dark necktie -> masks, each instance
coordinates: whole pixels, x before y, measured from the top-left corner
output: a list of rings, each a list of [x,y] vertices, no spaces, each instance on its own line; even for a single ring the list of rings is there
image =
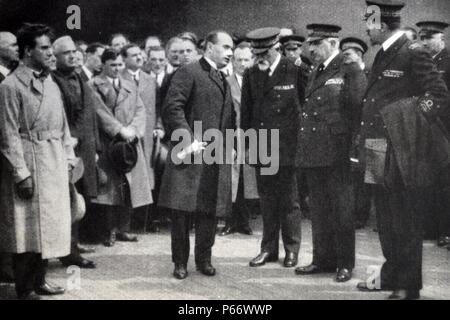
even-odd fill
[[[317,75],[321,74],[324,70],[325,68],[325,66],[322,62],[317,68]]]
[[[137,86],[139,85],[139,82],[138,73],[134,74],[133,73],[133,78]]]
[[[44,71],[40,71],[42,72],[33,72],[34,77],[38,80],[42,82],[44,82],[48,75],[48,72]]]

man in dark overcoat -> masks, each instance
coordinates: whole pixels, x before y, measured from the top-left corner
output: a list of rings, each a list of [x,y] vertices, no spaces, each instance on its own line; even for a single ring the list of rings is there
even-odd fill
[[[158,205],[172,210],[172,259],[175,265],[174,278],[183,279],[187,277],[187,264],[189,256],[189,239],[190,213],[194,213],[196,238],[195,242],[195,262],[199,271],[208,276],[214,276],[216,271],[211,262],[212,248],[214,244],[216,227],[216,217],[224,217],[231,210],[231,166],[216,163],[206,164],[202,158],[199,163],[177,163],[178,155],[175,148],[180,135],[187,135],[191,146],[198,145],[204,145],[203,134],[207,129],[216,129],[225,135],[225,129],[233,129],[233,109],[231,93],[225,78],[218,70],[231,62],[233,43],[231,38],[226,32],[218,31],[208,35],[205,56],[197,62],[182,67],[173,75],[162,110],[162,116],[165,128],[172,140],[172,147],[168,157],[161,187]],[[201,126],[200,130],[194,128],[194,123]],[[192,159],[188,151],[186,159]],[[198,148],[196,153],[201,152]]]

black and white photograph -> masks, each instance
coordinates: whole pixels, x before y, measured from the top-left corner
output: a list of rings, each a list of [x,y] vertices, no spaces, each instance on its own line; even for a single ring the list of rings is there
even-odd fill
[[[226,319],[238,316],[271,317],[277,310],[277,302],[323,300],[450,300],[450,0],[0,0],[0,301],[29,300],[142,300],[165,303],[167,313],[185,319]]]

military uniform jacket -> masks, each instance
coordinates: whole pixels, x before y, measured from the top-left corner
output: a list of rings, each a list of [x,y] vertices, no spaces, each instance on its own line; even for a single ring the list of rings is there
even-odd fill
[[[448,89],[450,90],[450,55],[447,48],[445,48],[434,58],[438,71],[441,75],[441,76],[444,80]],[[450,130],[450,106],[445,112],[443,116],[442,117],[443,122],[449,132]]]
[[[338,163],[345,163],[349,161],[352,138],[357,131],[361,112],[361,105],[367,82],[364,72],[355,64],[344,65],[342,54],[338,54],[322,72],[318,73],[318,68],[316,68],[309,79],[301,115],[298,146],[298,157],[300,166],[306,168],[333,166]]]
[[[306,84],[306,76],[301,69],[284,57],[283,56],[271,77],[256,66],[249,69],[244,75],[242,88],[241,111],[241,126],[244,130],[253,129],[275,129],[279,130],[279,166],[296,166],[296,153],[297,135],[299,120],[300,102],[304,97],[304,91]],[[271,147],[272,146],[268,145],[268,155],[272,154]],[[270,143],[270,131],[268,135]]]
[[[441,115],[445,110],[448,102],[448,93],[445,84],[436,68],[431,56],[427,51],[419,47],[412,47],[412,42],[408,40],[406,36],[401,36],[374,64],[369,79],[368,87],[363,100],[363,110],[361,126],[361,142],[368,138],[385,138],[387,133],[386,129],[380,114],[380,110],[384,107],[394,102],[404,98],[416,96],[428,98],[428,103],[432,104],[432,113]]]

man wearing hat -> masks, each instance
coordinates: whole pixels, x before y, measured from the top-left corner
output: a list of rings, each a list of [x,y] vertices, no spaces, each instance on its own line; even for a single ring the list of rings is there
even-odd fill
[[[436,21],[423,21],[416,24],[420,29],[419,36],[425,48],[429,50],[431,54],[439,72],[446,83],[448,89],[450,87],[450,55],[446,46],[444,38],[444,32],[449,27],[448,23]],[[436,206],[430,221],[437,225],[438,245],[442,247],[450,244],[450,188],[444,186],[449,184],[448,180],[450,171],[446,169],[446,174],[440,176],[445,179],[439,184],[441,184],[436,191],[435,198],[437,201],[434,202]],[[445,127],[450,131],[450,116],[442,116]]]
[[[363,102],[361,129],[360,149],[363,153],[360,159],[365,165],[366,183],[371,183],[374,191],[378,227],[382,251],[386,261],[382,266],[380,278],[374,283],[365,281],[358,284],[358,288],[363,291],[394,290],[389,299],[419,299],[422,287],[422,234],[424,213],[427,209],[423,203],[429,186],[433,185],[437,171],[446,165],[445,161],[438,162],[437,159],[448,159],[448,147],[440,129],[438,115],[447,109],[449,93],[437,70],[430,54],[426,50],[415,45],[400,31],[402,2],[383,0],[367,0],[367,31],[372,45],[381,45],[374,62]],[[372,19],[374,13],[373,6],[379,6],[382,19]]]
[[[326,24],[311,24],[306,27],[311,31],[308,41],[310,46],[311,56],[317,66],[309,79],[301,115],[298,146],[299,164],[305,172],[310,193],[310,198],[313,240],[313,260],[310,265],[297,268],[296,275],[307,275],[337,271],[335,281],[345,282],[351,279],[355,261],[355,237],[353,219],[353,194],[350,170],[350,153],[352,141],[358,127],[365,77],[360,67],[354,64],[345,64],[343,55],[339,50],[339,26]]]
[[[300,217],[298,210],[294,210],[297,199],[297,190],[295,174],[296,170],[296,147],[300,101],[303,100],[306,75],[289,60],[276,51],[280,30],[276,28],[263,28],[252,31],[246,35],[251,43],[255,57],[255,65],[244,74],[242,93],[241,125],[244,130],[250,129],[261,130],[279,130],[279,150],[273,150],[279,152],[279,171],[273,175],[264,175],[264,170],[260,164],[256,165],[257,169],[257,184],[263,221],[263,234],[260,254],[250,262],[250,266],[255,267],[263,266],[266,262],[278,261],[279,234],[281,229],[286,254],[284,262],[284,267],[293,267],[297,264],[301,238]],[[268,146],[269,151],[275,146]]]
[[[354,189],[354,195],[355,205],[354,209],[355,217],[355,229],[361,229],[366,225],[370,215],[371,201],[371,190],[369,185],[364,183],[364,172],[362,171],[357,158],[357,147],[355,143],[354,146],[353,155],[351,159],[352,165],[352,173]],[[363,60],[364,54],[367,52],[368,48],[367,44],[362,40],[356,37],[347,37],[341,41],[340,46],[344,59],[344,64],[353,64],[357,66],[367,74],[366,66]],[[365,88],[367,85],[367,77],[361,80],[360,86]]]

